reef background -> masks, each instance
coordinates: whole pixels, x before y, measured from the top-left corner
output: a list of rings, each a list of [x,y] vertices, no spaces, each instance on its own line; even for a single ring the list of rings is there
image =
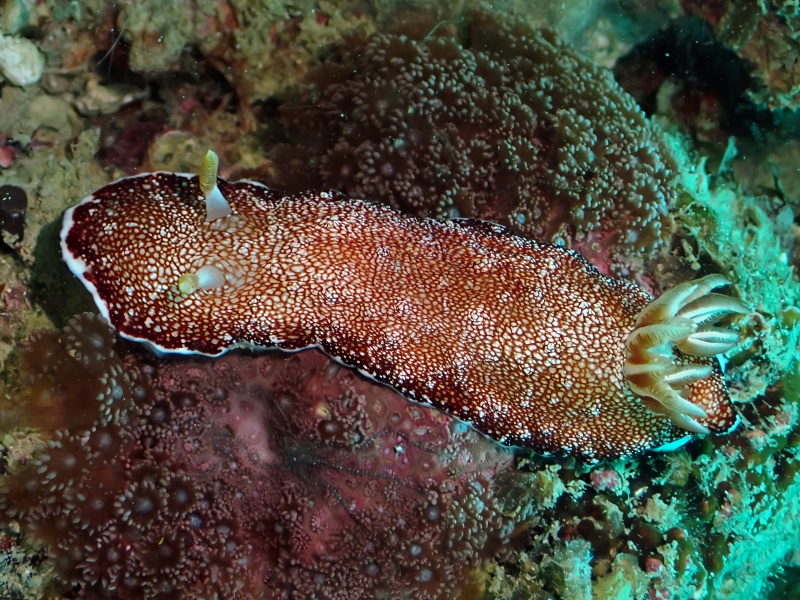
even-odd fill
[[[54,397],[66,407],[89,392],[98,373],[125,373],[133,395],[138,381],[148,381],[147,421],[162,398],[184,393],[204,378],[225,390],[231,375],[213,361],[155,363],[142,350],[114,341],[92,317],[69,323],[72,316],[95,308],[60,260],[58,233],[61,213],[96,188],[119,176],[153,170],[194,171],[208,147],[220,153],[224,178],[256,178],[278,187],[326,185],[393,203],[412,213],[504,218],[524,232],[576,247],[608,273],[633,279],[655,294],[679,281],[716,271],[733,281],[733,291],[755,312],[737,323],[744,341],[728,358],[728,382],[746,423],[731,436],[698,440],[675,452],[592,466],[504,451],[438,413],[415,408],[379,387],[335,373],[318,354],[301,355],[296,387],[287,387],[280,366],[236,366],[252,385],[250,398],[287,393],[309,412],[269,417],[288,438],[270,470],[297,502],[270,495],[268,507],[285,532],[292,514],[312,520],[308,501],[325,504],[344,524],[355,514],[387,565],[404,560],[417,571],[398,569],[387,597],[445,597],[457,593],[469,598],[790,598],[800,596],[800,419],[798,233],[800,190],[798,7],[792,2],[615,1],[493,2],[491,8],[472,2],[375,1],[55,2],[5,0],[0,18],[0,229],[0,362],[0,474],[7,486],[54,448],[42,444],[67,428],[106,427],[93,420],[43,422],[18,409]],[[492,92],[514,101],[480,105],[481,130],[452,132],[447,125],[388,112],[379,73],[366,83],[356,74],[365,55],[378,62],[392,52],[412,66],[421,52],[438,52],[435,81],[450,81],[444,105],[475,100],[456,83],[479,51],[472,44],[484,44],[498,68],[517,68],[512,56],[536,50],[547,75],[563,85],[550,92],[539,77],[528,90],[497,81]],[[77,539],[52,530],[37,534],[11,518],[0,531],[0,598],[75,597],[70,584],[84,584],[84,595],[101,594],[65,560]],[[384,141],[389,123],[421,132],[424,161],[398,163]],[[650,153],[592,172],[590,153],[604,136]],[[543,121],[569,138],[570,148],[552,170],[534,158],[553,146],[528,119],[535,104]],[[529,155],[517,143],[502,158],[504,168],[492,171],[465,140],[480,138],[491,149],[513,133],[530,142]],[[314,582],[290,569],[309,547],[287,537],[275,562],[289,575],[281,584],[299,589]],[[224,423],[251,449],[261,442],[231,420],[239,404],[208,411],[208,436]],[[343,546],[328,575],[372,591],[372,582],[352,576],[353,553]],[[425,462],[431,477],[423,482],[414,462],[399,466],[380,436],[415,447],[406,456]],[[388,541],[384,533],[411,519],[430,546]],[[429,203],[400,203],[398,190],[427,182]],[[387,171],[370,172],[370,159],[408,177],[400,188],[387,185]],[[88,389],[64,386],[76,367],[87,373]],[[374,473],[385,485],[362,497],[359,486]],[[103,357],[80,352],[87,339],[102,340]],[[440,173],[461,186],[432,194]],[[584,88],[591,102],[563,87],[565,80]],[[320,527],[309,539],[349,534]],[[389,506],[393,521],[365,517]],[[237,563],[244,580],[265,576]],[[469,583],[456,589],[447,582],[456,575]],[[479,203],[469,204],[477,188],[487,192]],[[649,117],[637,117],[627,93]],[[130,461],[129,444],[113,450]],[[98,453],[89,464],[102,474]],[[145,490],[155,476],[135,483]]]

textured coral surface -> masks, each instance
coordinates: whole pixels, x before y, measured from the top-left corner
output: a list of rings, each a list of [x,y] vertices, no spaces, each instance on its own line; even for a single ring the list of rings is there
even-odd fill
[[[489,11],[476,11],[463,19],[461,36],[377,34],[365,40],[354,39],[339,49],[340,56],[321,65],[310,77],[314,94],[283,111],[288,123],[296,128],[291,145],[278,154],[279,186],[306,186],[317,162],[322,184],[358,197],[377,199],[418,215],[478,217],[496,221],[543,240],[584,239],[590,232],[605,245],[647,250],[662,243],[671,231],[668,209],[674,203],[676,167],[672,152],[630,96],[615,84],[610,74],[578,55],[548,32],[536,31],[513,19],[501,19]]]
[[[472,431],[455,431],[449,418],[406,401],[387,388],[368,383],[318,353],[233,355],[217,360],[158,361],[137,349],[116,347],[107,324],[87,314],[71,322],[62,333],[37,333],[20,353],[27,421],[50,432],[47,445],[5,485],[0,500],[4,521],[19,519],[24,532],[40,539],[58,560],[58,579],[78,586],[85,597],[300,598],[384,597],[448,598],[477,586],[476,569],[524,540],[525,505],[509,506],[511,456]]]

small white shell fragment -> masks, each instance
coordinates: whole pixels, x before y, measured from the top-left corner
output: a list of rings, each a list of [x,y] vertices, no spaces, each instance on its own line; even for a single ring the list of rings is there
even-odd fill
[[[0,33],[0,70],[7,81],[18,86],[27,86],[38,82],[42,76],[45,64],[45,58],[34,42],[25,38],[14,36],[4,36]]]

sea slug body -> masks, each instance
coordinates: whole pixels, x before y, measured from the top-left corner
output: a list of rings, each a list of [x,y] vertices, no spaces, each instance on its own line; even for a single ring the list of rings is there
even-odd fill
[[[711,326],[723,315],[747,310],[734,299],[710,291],[727,283],[716,275],[677,286],[654,301],[635,285],[606,277],[574,251],[522,238],[504,227],[476,220],[439,221],[407,217],[387,207],[326,192],[286,195],[250,181],[209,183],[208,164],[204,164],[202,189],[198,176],[161,172],[121,179],[98,190],[67,212],[61,236],[64,259],[93,295],[103,315],[126,338],[150,343],[157,351],[217,355],[236,347],[275,347],[292,350],[314,346],[414,400],[435,405],[503,444],[524,446],[544,454],[573,455],[589,460],[632,455],[648,449],[671,447],[694,432],[727,432],[738,423],[715,355],[736,345],[737,333]],[[206,199],[216,198],[216,217],[207,213]]]

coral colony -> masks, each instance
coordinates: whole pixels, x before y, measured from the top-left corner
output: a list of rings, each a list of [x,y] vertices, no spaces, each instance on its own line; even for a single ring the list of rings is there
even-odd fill
[[[617,85],[610,73],[584,58],[554,37],[488,11],[475,11],[467,22],[469,34],[458,38],[377,34],[355,47],[345,46],[345,58],[326,62],[312,77],[314,96],[305,99],[306,110],[287,107],[284,118],[297,133],[292,144],[277,155],[284,176],[276,183],[302,191],[309,186],[309,164],[320,164],[317,185],[342,191],[352,197],[382,201],[407,213],[441,217],[476,217],[500,223],[539,241],[594,240],[617,252],[656,248],[671,233],[669,210],[675,201],[676,162],[659,128],[650,122],[632,98]]]
[[[138,348],[118,344],[105,321],[86,314],[73,320],[62,332],[37,333],[26,345],[20,358],[31,422],[54,433],[46,448],[11,481],[0,497],[4,517],[18,519],[26,531],[42,540],[57,559],[64,583],[79,585],[83,596],[98,598],[340,598],[343,591],[360,598],[448,598],[475,586],[474,575],[484,563],[524,541],[526,508],[506,501],[513,490],[511,455],[493,451],[491,442],[468,430],[455,431],[446,416],[408,402],[387,388],[374,386],[315,351],[291,355],[227,356],[218,360],[197,359],[159,360]]]

